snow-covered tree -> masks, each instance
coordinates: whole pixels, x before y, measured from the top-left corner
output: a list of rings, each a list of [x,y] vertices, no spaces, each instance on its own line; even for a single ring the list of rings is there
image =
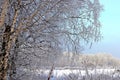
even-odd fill
[[[34,65],[34,60],[37,59],[33,57],[35,57],[43,59],[43,62],[47,62],[44,60],[52,61],[52,63],[54,63],[55,55],[61,51],[67,50],[72,51],[76,53],[81,50],[81,46],[84,45],[82,46],[86,45],[83,43],[88,43],[92,44],[94,41],[98,41],[101,37],[100,36],[100,27],[99,16],[101,9],[101,7],[98,0],[90,1],[92,0],[4,0],[0,1],[0,37],[1,41],[0,64],[0,80],[5,80],[7,79],[8,71],[11,72],[13,68],[9,68],[12,67],[12,60],[14,61],[15,65],[21,63],[22,67],[25,62],[33,65]],[[29,62],[33,59],[33,63]],[[14,56],[14,60],[13,58],[12,56]]]

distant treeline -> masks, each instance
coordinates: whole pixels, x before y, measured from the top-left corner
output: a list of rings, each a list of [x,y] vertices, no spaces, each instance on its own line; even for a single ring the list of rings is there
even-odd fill
[[[77,54],[64,52],[62,55],[60,55],[56,62],[56,66],[61,67],[66,67],[64,66],[73,67],[84,67],[85,66],[89,68],[104,68],[102,67],[107,68],[109,68],[107,67],[112,68],[118,67],[117,68],[120,66],[120,59],[118,59],[114,57],[110,54],[103,53],[93,54]]]

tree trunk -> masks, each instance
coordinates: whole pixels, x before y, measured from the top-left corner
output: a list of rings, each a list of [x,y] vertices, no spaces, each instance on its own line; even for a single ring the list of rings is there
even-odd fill
[[[10,80],[16,80],[16,76],[15,78],[16,72],[16,62],[15,61],[17,60],[18,52],[19,44],[18,37],[15,42],[14,52],[11,57],[10,59],[11,63],[9,67],[10,70],[9,77]]]
[[[5,30],[3,35],[3,39],[1,51],[0,56],[0,80],[7,80],[8,64],[8,58],[10,51],[10,45],[11,47],[10,42],[10,36],[11,26],[5,26]]]
[[[8,9],[9,4],[9,0],[2,0],[3,2],[2,7],[1,11],[2,9],[0,16],[0,28],[4,26],[2,25],[4,25],[6,16]]]
[[[48,76],[48,79],[46,80],[50,80],[50,79],[52,75],[52,73],[54,69],[54,64],[53,64]]]

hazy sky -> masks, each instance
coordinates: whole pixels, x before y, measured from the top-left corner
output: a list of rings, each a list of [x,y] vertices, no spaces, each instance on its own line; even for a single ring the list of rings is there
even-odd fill
[[[103,39],[98,43],[94,43],[92,48],[90,49],[86,49],[86,51],[84,52],[91,53],[98,53],[100,52],[109,53],[116,57],[120,58],[120,0],[114,1],[116,0],[100,0],[100,2],[104,7],[103,6],[104,10],[105,11],[102,11],[100,18],[101,23],[102,25],[102,29],[101,29],[103,37]]]

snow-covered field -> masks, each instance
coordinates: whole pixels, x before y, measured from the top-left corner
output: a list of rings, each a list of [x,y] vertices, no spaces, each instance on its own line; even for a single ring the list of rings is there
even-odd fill
[[[59,69],[61,70],[56,69],[52,72],[51,79],[52,80],[72,80],[67,78],[69,77],[74,78],[76,77],[77,78],[73,80],[84,80],[80,78],[84,78],[86,76],[99,75],[102,77],[101,75],[104,75],[105,78],[105,76],[113,78],[118,77],[120,77],[120,71],[119,70],[111,69],[100,69],[86,70],[82,70],[76,69],[72,70],[68,69]],[[40,77],[45,78],[47,78],[49,74],[50,70],[46,69],[42,70],[44,69],[34,70],[29,70],[25,69],[25,71],[26,71],[33,74],[34,75],[38,77],[39,77],[40,80],[43,80],[41,79],[40,78]],[[113,80],[111,79],[104,79],[107,80]],[[120,80],[120,78],[118,79],[115,80]],[[101,80],[103,79],[99,79],[97,80]],[[47,79],[42,79],[45,80]],[[88,79],[83,79],[86,80]],[[93,76],[95,77],[97,76]],[[94,78],[93,80],[95,80]]]
[[[54,76],[58,76],[59,78],[59,76],[68,75],[71,73],[78,74],[79,72],[82,76],[86,75],[86,73],[87,71],[85,70],[73,69],[75,70],[67,69],[62,69],[64,70],[60,69],[60,70],[55,69],[55,71],[54,69],[52,73]],[[88,74],[109,74],[107,73],[111,74],[120,73],[120,71],[118,71],[114,69],[92,69],[94,70],[89,70],[88,69]],[[34,74],[47,74],[45,75],[49,74],[50,70],[51,69],[44,69],[30,70],[24,69],[24,71],[36,73]]]

